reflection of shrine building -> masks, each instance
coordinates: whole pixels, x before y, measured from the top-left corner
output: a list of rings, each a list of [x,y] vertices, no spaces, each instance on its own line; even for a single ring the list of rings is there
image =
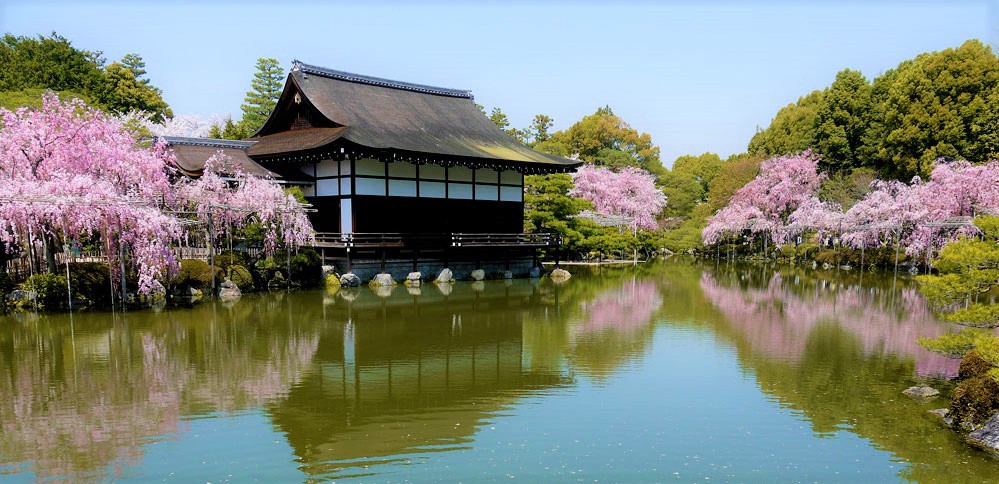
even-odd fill
[[[456,286],[456,292],[444,298],[433,288],[423,288],[437,295],[417,302],[400,289],[389,298],[376,298],[368,291],[349,304],[341,299],[327,314],[327,321],[338,321],[324,333],[312,364],[318,369],[293,388],[286,399],[267,409],[276,425],[285,433],[296,454],[305,462],[303,470],[310,475],[345,477],[353,474],[346,468],[407,458],[407,454],[450,450],[471,441],[479,426],[530,391],[568,383],[563,375],[525,371],[522,327],[524,314],[519,301],[533,297],[530,285],[502,289],[498,283],[481,293],[470,290],[468,286]]]

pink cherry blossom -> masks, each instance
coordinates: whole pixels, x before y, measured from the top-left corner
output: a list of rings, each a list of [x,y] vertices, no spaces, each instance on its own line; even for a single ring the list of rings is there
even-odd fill
[[[807,151],[800,154],[772,158],[762,163],[759,175],[736,192],[727,206],[714,215],[702,233],[703,242],[710,244],[720,241],[727,235],[738,234],[744,231],[768,236],[777,242],[784,242],[791,234],[787,227],[788,217],[812,196],[826,176],[817,171],[819,156]]]
[[[631,167],[625,167],[616,172],[607,168],[587,164],[581,167],[573,176],[575,186],[570,195],[588,200],[594,203],[596,211],[602,214],[620,216],[631,220],[628,226],[635,228],[654,229],[658,227],[656,217],[666,206],[667,201],[663,192],[656,187],[654,176],[642,170]]]

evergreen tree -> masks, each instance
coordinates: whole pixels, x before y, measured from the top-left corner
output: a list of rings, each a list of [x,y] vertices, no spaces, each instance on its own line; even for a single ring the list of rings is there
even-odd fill
[[[258,58],[256,66],[257,70],[251,82],[251,90],[247,91],[241,108],[243,116],[240,122],[243,129],[251,135],[261,128],[273,110],[279,98],[283,88],[285,75],[277,60],[273,58]]]

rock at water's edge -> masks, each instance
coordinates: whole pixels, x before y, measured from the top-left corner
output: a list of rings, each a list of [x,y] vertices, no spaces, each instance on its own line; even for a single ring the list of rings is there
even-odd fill
[[[223,300],[230,300],[237,299],[241,297],[241,292],[237,285],[231,281],[227,279],[221,283],[220,288],[219,294],[219,298]]]
[[[340,282],[342,286],[349,287],[358,287],[361,283],[360,279],[355,273],[350,272],[343,274],[340,278]]]
[[[373,287],[390,287],[396,285],[396,282],[392,278],[391,274],[385,273],[381,273],[375,275],[373,279],[368,284]]]
[[[549,276],[553,281],[563,281],[567,280],[572,276],[569,272],[565,270],[560,268],[555,268],[557,269],[552,270]]]
[[[485,279],[485,271],[481,269],[474,269],[470,274],[470,278],[475,281],[481,281]]]
[[[435,280],[435,282],[440,283],[449,283],[454,281],[453,273],[449,268],[443,268]]]
[[[927,411],[930,413],[937,416],[942,418],[946,418],[947,414],[949,413],[949,409],[947,408],[940,408],[938,409],[934,409]]]
[[[967,436],[968,443],[993,453],[999,453],[999,413],[991,417],[983,426],[971,432]]]
[[[412,287],[418,287],[421,285],[422,277],[422,272],[410,272],[407,276],[405,281],[405,285]]]
[[[911,387],[903,391],[904,394],[911,397],[920,398],[928,398],[933,397],[939,395],[939,391],[925,385]]]

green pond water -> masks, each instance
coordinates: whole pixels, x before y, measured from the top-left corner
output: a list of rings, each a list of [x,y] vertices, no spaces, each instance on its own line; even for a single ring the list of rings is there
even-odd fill
[[[245,296],[235,304],[207,303],[188,308],[109,313],[0,315],[0,480],[18,482],[45,479],[200,482],[286,482],[360,479],[364,481],[478,481],[482,480],[660,482],[888,481],[953,482],[994,481],[999,475],[999,461],[966,446],[927,411],[947,405],[945,401],[918,402],[901,395],[904,388],[926,380],[947,391],[942,376],[954,375],[957,364],[921,349],[915,339],[954,330],[934,318],[908,279],[887,274],[807,270],[782,266],[738,266],[678,260],[627,268],[571,269],[577,275],[559,287],[547,279],[456,283],[449,291],[429,284],[416,291],[400,286],[381,294],[367,288],[330,294],[322,290]]]

